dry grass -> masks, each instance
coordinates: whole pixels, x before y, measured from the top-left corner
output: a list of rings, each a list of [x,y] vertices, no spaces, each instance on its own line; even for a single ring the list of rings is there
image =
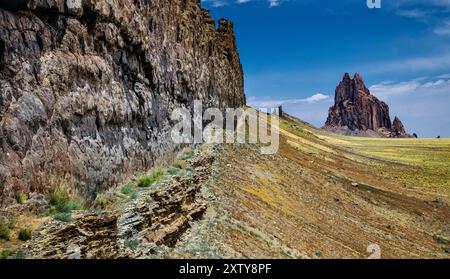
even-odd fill
[[[448,169],[450,165],[449,142],[445,140],[423,139],[383,139],[357,138],[336,136],[314,128],[294,118],[281,121],[281,140],[278,155],[260,155],[258,147],[249,145],[226,146],[220,167],[220,173],[213,187],[218,200],[213,207],[224,218],[212,227],[211,232],[221,237],[219,242],[213,243],[228,255],[235,257],[282,258],[296,257],[327,258],[364,258],[369,256],[365,249],[374,242],[382,247],[382,258],[447,258],[444,248],[432,238],[439,233],[449,234],[450,209],[448,205],[433,203],[438,198],[450,203],[448,183],[450,176]],[[358,181],[358,188],[351,185]]]

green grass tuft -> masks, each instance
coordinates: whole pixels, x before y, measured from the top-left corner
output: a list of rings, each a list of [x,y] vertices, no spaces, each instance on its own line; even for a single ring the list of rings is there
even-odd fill
[[[157,169],[156,169],[149,175],[143,176],[138,179],[137,186],[141,188],[146,188],[151,186],[156,182],[160,180],[164,175],[164,170],[159,168]]]
[[[54,215],[54,219],[59,221],[68,223],[72,221],[72,217],[71,213],[57,213]]]
[[[19,193],[16,197],[16,201],[20,204],[24,204],[27,200],[27,196],[23,193]]]
[[[125,242],[125,246],[130,249],[132,250],[136,250],[139,246],[139,242],[136,240],[128,240],[126,241]]]
[[[185,152],[180,158],[182,160],[187,160],[193,158],[195,154],[194,151],[195,150],[189,150]]]
[[[4,260],[10,258],[15,252],[11,250],[5,249],[7,250],[4,250],[0,251],[0,260]]]
[[[25,228],[20,230],[18,235],[18,239],[24,241],[30,240],[32,237],[33,231],[29,228]]]
[[[179,172],[180,168],[172,167],[168,169],[167,172],[171,175],[175,175]]]
[[[130,200],[134,200],[138,198],[138,193],[137,192],[133,192],[130,196],[129,198]]]
[[[56,189],[50,196],[50,203],[51,207],[47,210],[46,215],[49,216],[53,215],[55,219],[60,221],[67,222],[71,222],[71,215],[72,211],[77,210],[81,210],[84,208],[82,204],[75,200],[71,199],[67,192],[60,189]]]
[[[0,239],[9,240],[10,240],[10,230],[6,224],[4,222],[0,221]]]
[[[132,184],[130,183],[122,187],[121,192],[121,193],[125,195],[129,195],[133,193],[135,190]]]

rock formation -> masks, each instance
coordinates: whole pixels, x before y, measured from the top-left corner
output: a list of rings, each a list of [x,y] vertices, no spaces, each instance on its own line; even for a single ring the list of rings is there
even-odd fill
[[[21,0],[0,2],[0,207],[12,204],[17,193],[43,192],[62,184],[90,199],[99,192],[118,183],[135,171],[149,168],[162,158],[167,158],[177,147],[170,141],[171,111],[178,107],[192,108],[194,98],[203,101],[204,107],[237,107],[245,104],[242,69],[236,46],[232,22],[220,20],[217,28],[208,11],[201,8],[199,0],[148,1],[143,0]]]
[[[406,135],[406,132],[403,124],[399,118],[397,117],[395,117],[393,122],[392,129],[394,136],[399,137]]]
[[[377,99],[369,90],[365,85],[360,75],[356,73],[353,80],[347,72],[336,89],[335,96],[335,105],[329,109],[329,115],[324,127],[326,129],[338,133],[346,135],[369,136],[392,137],[409,137],[402,123],[397,116],[392,124],[389,112],[389,108],[387,104]]]
[[[119,205],[113,211],[79,211],[72,215],[72,222],[68,223],[55,220],[51,220],[45,224],[34,234],[33,238],[26,246],[26,257],[31,258],[69,259],[74,258],[90,259],[95,258],[151,258],[161,246],[168,247],[173,247],[190,226],[190,222],[202,217],[208,206],[201,193],[202,186],[212,178],[213,166],[216,157],[213,147],[205,150],[199,155],[189,161],[189,165],[193,170],[187,175],[176,175],[166,182],[161,181],[159,185],[154,185],[149,189],[140,191],[137,198],[123,205]]]

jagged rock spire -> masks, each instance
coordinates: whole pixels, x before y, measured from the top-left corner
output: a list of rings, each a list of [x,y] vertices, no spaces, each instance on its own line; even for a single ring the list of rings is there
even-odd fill
[[[332,130],[336,130],[342,128],[351,131],[373,131],[377,133],[381,130],[385,131],[388,136],[392,134],[396,136],[402,136],[406,135],[403,125],[399,119],[394,120],[394,128],[389,115],[389,108],[387,104],[379,100],[371,94],[369,90],[366,86],[361,75],[356,73],[352,79],[348,73],[345,73],[342,80],[336,89],[335,96],[335,105],[330,108],[328,118],[325,124],[325,128]]]

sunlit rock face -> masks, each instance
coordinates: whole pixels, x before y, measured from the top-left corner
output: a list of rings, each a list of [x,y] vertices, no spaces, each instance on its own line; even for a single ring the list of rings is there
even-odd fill
[[[220,20],[217,27],[209,12],[201,8],[199,1],[191,0],[156,1],[132,0],[22,0],[18,1],[1,1],[0,11],[0,206],[14,203],[16,193],[43,192],[58,185],[64,185],[88,198],[93,198],[97,192],[117,184],[136,171],[145,169],[168,157],[178,147],[170,141],[171,113],[177,107],[191,108],[195,99],[203,101],[204,107],[238,107],[245,104],[242,69],[236,46],[232,22]]]
[[[387,104],[381,101],[371,94],[369,90],[365,85],[361,76],[357,73],[352,79],[347,72],[336,89],[335,96],[335,105],[329,109],[329,115],[324,127],[326,129],[340,134],[362,136],[399,137],[406,137],[410,136],[405,131],[404,127],[399,118],[396,117],[393,124],[389,114],[389,108]]]

